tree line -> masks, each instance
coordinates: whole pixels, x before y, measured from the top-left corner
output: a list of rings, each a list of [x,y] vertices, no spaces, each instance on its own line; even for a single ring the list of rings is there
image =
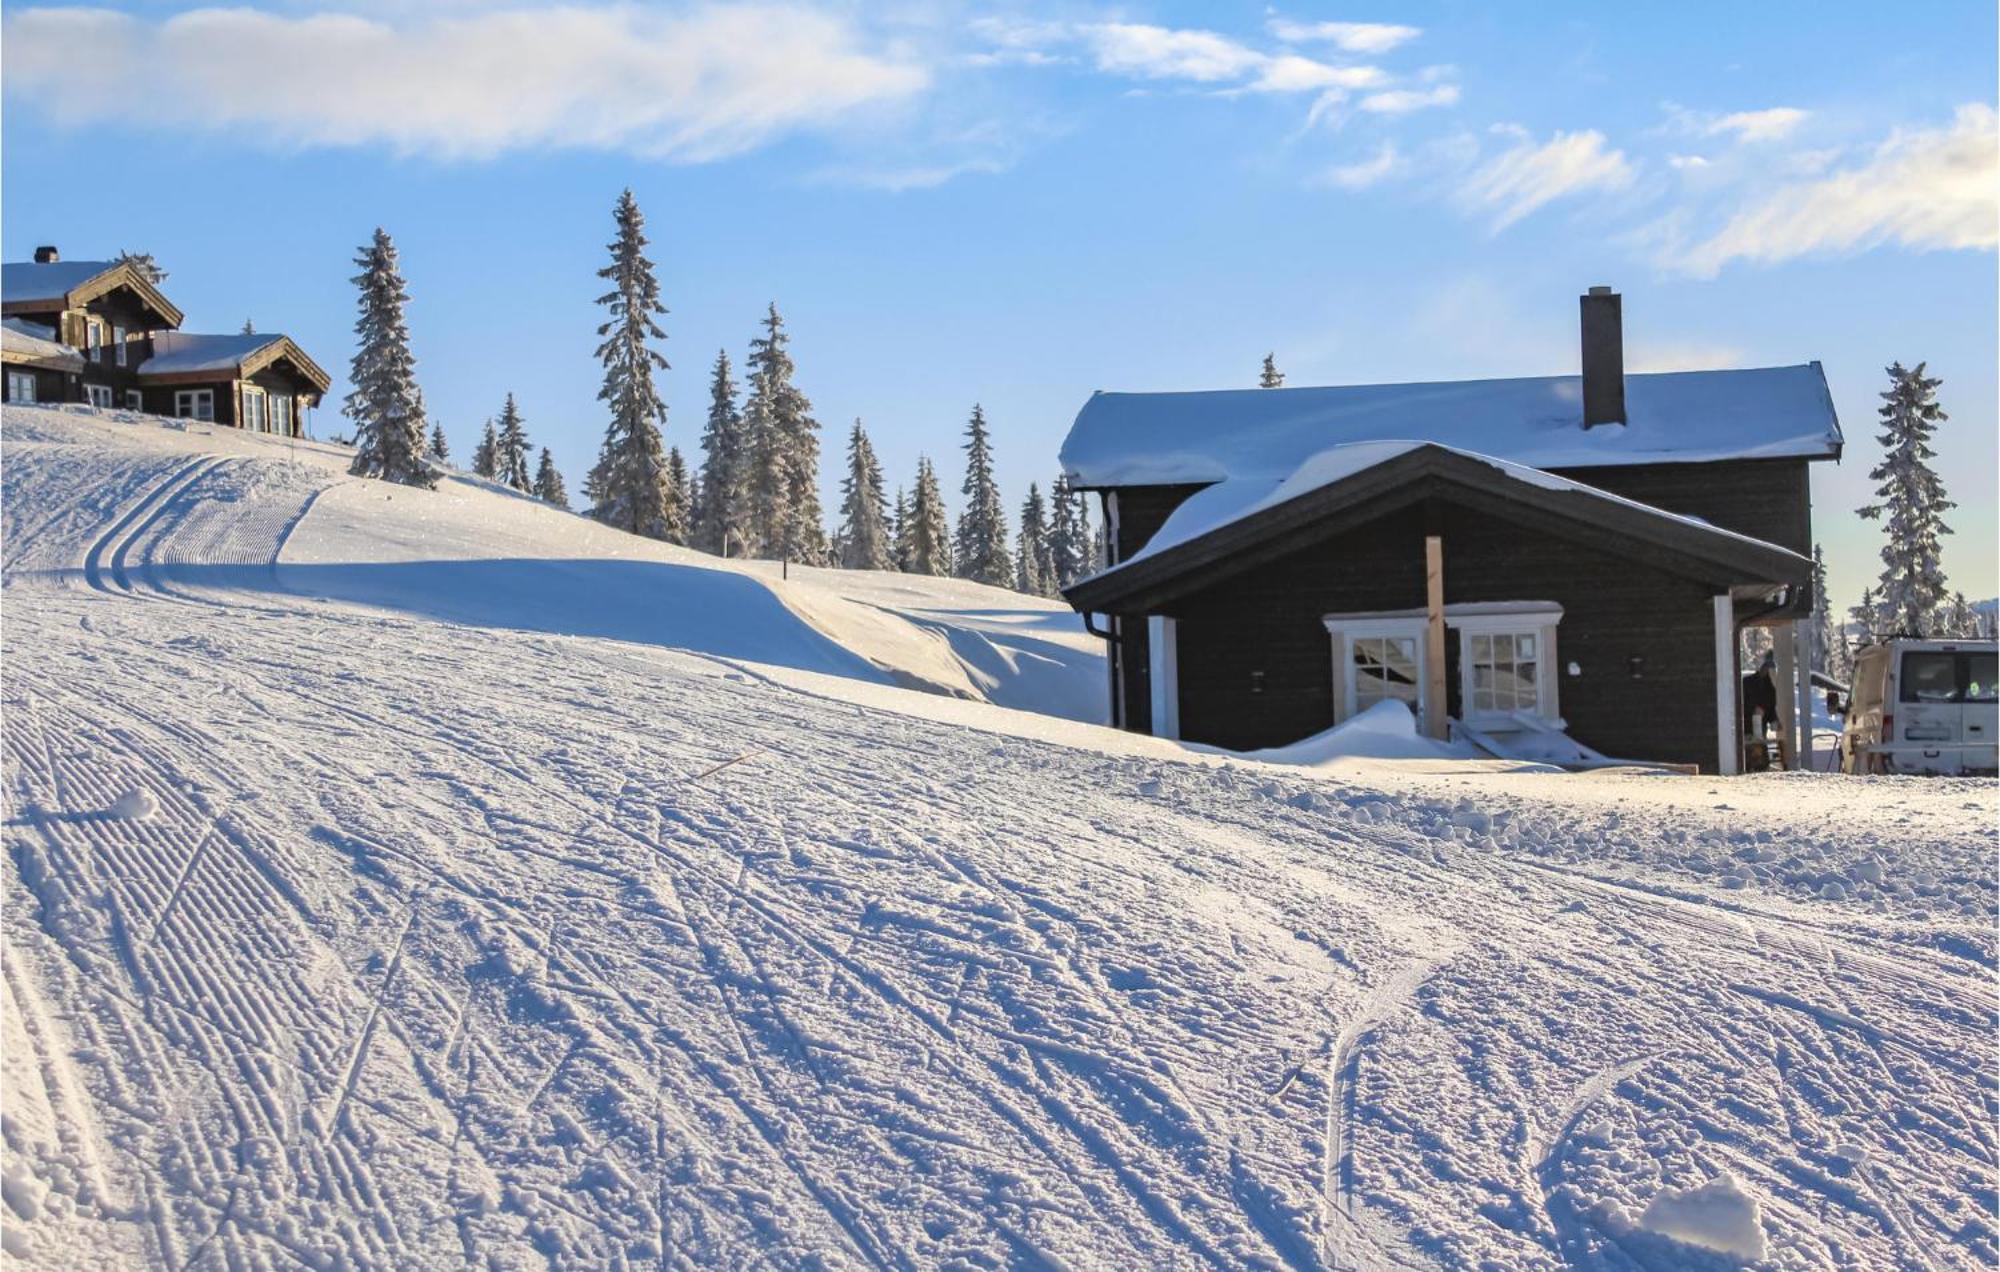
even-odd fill
[[[667,313],[644,233],[644,217],[629,188],[614,206],[615,235],[607,247],[605,320],[597,329],[603,376],[598,398],[610,416],[596,462],[584,482],[585,515],[628,532],[729,557],[759,557],[809,565],[958,577],[1048,597],[1090,572],[1103,553],[1084,495],[1062,480],[1031,484],[1014,534],[994,472],[992,439],[982,407],[975,404],[965,429],[961,513],[952,527],[934,464],[920,456],[912,482],[888,496],[885,476],[860,418],[849,431],[837,526],[827,533],[820,501],[820,426],[797,383],[789,336],[775,302],[769,305],[743,365],[748,384],[740,386],[726,349],[715,356],[698,472],[665,439],[668,412],[655,378],[671,366],[654,344],[667,338],[660,321]],[[408,297],[393,241],[380,228],[359,256],[357,342],[343,413],[355,424],[353,474],[433,487],[450,455],[441,423],[427,426],[403,313]],[[511,392],[496,419],[489,419],[470,460],[473,473],[560,507],[570,506],[565,485],[546,446],[531,470],[526,424]]]

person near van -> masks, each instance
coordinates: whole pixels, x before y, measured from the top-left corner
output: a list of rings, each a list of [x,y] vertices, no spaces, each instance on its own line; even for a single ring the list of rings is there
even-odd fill
[[[1742,703],[1745,734],[1750,740],[1760,742],[1765,739],[1765,732],[1776,719],[1778,700],[1774,652],[1766,650],[1757,668],[1743,678]]]

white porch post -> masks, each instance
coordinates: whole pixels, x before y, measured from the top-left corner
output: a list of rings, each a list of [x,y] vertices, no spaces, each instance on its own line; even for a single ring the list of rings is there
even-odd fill
[[[1718,748],[1718,773],[1730,776],[1739,772],[1741,761],[1741,746],[1738,738],[1740,677],[1737,670],[1736,635],[1733,613],[1733,598],[1726,592],[1713,597],[1717,744]]]
[[[1177,621],[1171,617],[1152,615],[1148,619],[1152,733],[1156,736],[1178,739],[1180,734],[1177,651]]]
[[[1800,664],[1797,651],[1796,622],[1783,622],[1772,629],[1777,697],[1778,732],[1787,767],[1796,768],[1799,763],[1799,705],[1798,675]]]
[[[1812,672],[1817,660],[1815,623],[1809,619],[1801,619],[1794,623],[1798,666],[1795,686],[1797,721],[1796,734],[1799,740],[1801,767],[1809,770],[1812,765],[1813,731],[1813,696]]]

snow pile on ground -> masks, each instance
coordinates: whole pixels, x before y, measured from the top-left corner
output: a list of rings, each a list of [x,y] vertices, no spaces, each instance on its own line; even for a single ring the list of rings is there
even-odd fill
[[[1337,726],[1287,746],[1248,753],[1244,758],[1272,763],[1324,767],[1342,759],[1413,760],[1471,760],[1475,754],[1468,746],[1437,741],[1420,735],[1414,713],[1400,701],[1383,701],[1357,714]]]
[[[1751,1261],[1764,1259],[1766,1250],[1757,1201],[1734,1176],[1725,1173],[1692,1189],[1665,1188],[1650,1202],[1640,1218],[1641,1228],[1694,1246]]]
[[[349,487],[271,439],[6,410],[3,898],[0,950],[0,1194],[7,1252],[36,1266],[1493,1267],[1675,1267],[1720,1259],[1630,1218],[1728,1173],[1753,1204],[1768,1266],[1983,1268],[2000,1258],[1995,1197],[1995,782],[1528,772],[1372,760],[1315,770],[1252,762],[892,684],[748,571],[720,585],[672,555],[605,556],[714,611],[696,621],[662,598],[649,612],[697,644],[606,638],[579,585],[507,528],[519,501],[471,485],[436,496]],[[523,593],[475,622],[395,579],[431,558]],[[875,597],[890,609],[967,615],[970,600]],[[412,536],[425,520],[462,546],[427,559]],[[105,816],[131,790],[157,804],[143,821]]]

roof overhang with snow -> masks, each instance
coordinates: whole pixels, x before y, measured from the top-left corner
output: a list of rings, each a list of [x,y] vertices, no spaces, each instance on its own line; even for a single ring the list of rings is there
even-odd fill
[[[17,318],[0,319],[0,360],[9,365],[29,366],[53,370],[79,371],[87,364],[81,354],[53,338],[53,332]]]
[[[1333,448],[1312,457],[1283,480],[1231,479],[1200,491],[1180,506],[1142,550],[1118,565],[1075,584],[1062,595],[1077,609],[1092,612],[1143,612],[1233,575],[1405,508],[1433,500],[1456,504],[1612,552],[1739,595],[1764,595],[1788,588],[1795,596],[1810,578],[1810,561],[1791,550],[1522,465],[1425,442],[1376,442]]]
[[[1783,367],[1626,375],[1626,423],[1584,428],[1579,375],[1428,383],[1153,393],[1099,392],[1082,407],[1061,449],[1062,469],[1076,488],[1207,483],[1240,476],[1282,477],[1329,446],[1410,437],[1543,469],[1769,458],[1838,459],[1843,440],[1824,374],[1817,363]]]
[[[288,363],[322,395],[330,388],[330,376],[287,336],[282,334],[218,335],[176,333],[155,341],[156,354],[138,366],[140,380],[156,384],[201,383],[223,378],[244,379],[281,362]]]
[[[0,310],[7,314],[50,313],[79,308],[120,288],[129,288],[160,320],[160,326],[178,329],[185,315],[162,294],[157,287],[128,262],[72,262],[9,262],[0,273]]]

